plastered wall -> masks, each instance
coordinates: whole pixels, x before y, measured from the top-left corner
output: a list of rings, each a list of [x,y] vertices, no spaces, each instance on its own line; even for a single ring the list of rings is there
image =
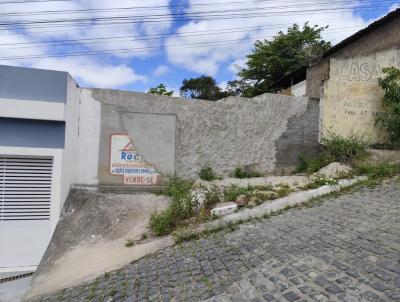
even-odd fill
[[[97,173],[99,185],[158,185],[162,180],[162,175],[175,172],[186,177],[196,178],[201,168],[209,164],[218,174],[226,176],[234,170],[237,165],[248,166],[263,173],[269,173],[281,168],[295,165],[299,154],[303,152],[309,154],[318,150],[318,128],[319,106],[318,101],[306,98],[267,94],[251,99],[232,97],[215,102],[197,100],[193,101],[183,99],[115,90],[93,89],[81,89],[81,106],[97,108],[91,117],[92,121],[87,127],[97,136],[93,123],[98,115],[100,123]],[[125,177],[123,171],[133,174],[143,172],[144,178]],[[90,167],[87,172],[93,183],[93,159],[89,159]],[[79,147],[81,151],[89,148],[87,140],[80,140]],[[90,144],[95,152],[93,136]],[[85,118],[81,110],[81,120]],[[131,153],[131,161],[126,160]],[[125,158],[119,161],[118,156]]]
[[[329,79],[325,83],[323,98],[321,102],[321,133],[322,137],[328,136],[329,132],[333,132],[344,136],[348,136],[354,133],[365,136],[372,143],[382,143],[384,139],[383,131],[375,126],[375,116],[382,111],[382,106],[383,92],[378,84],[378,79],[383,76],[382,70],[384,67],[393,66],[400,67],[400,49],[389,49],[391,50],[381,51],[368,55],[345,59],[331,59],[330,64],[330,74]]]

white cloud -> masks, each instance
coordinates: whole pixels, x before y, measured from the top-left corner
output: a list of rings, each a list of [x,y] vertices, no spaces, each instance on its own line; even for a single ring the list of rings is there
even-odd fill
[[[166,65],[160,65],[154,70],[153,75],[157,77],[165,75],[169,72],[169,67]]]
[[[228,70],[232,72],[233,74],[237,74],[245,65],[247,61],[247,59],[246,58],[242,58],[234,61],[228,66]]]
[[[138,82],[146,83],[147,81],[145,76],[136,74],[133,69],[123,64],[119,65],[103,64],[97,61],[94,61],[90,58],[75,57],[73,58],[59,58],[41,59],[34,62],[31,67],[57,70],[68,71],[71,75],[74,78],[84,86],[98,87],[101,88],[120,88],[131,83]]]
[[[146,77],[138,74],[130,67],[133,57],[142,57],[152,55],[154,51],[148,48],[158,48],[161,44],[161,39],[142,39],[147,35],[157,35],[166,33],[171,26],[171,22],[156,23],[147,21],[152,15],[148,13],[169,15],[168,0],[148,0],[144,3],[139,1],[122,0],[118,1],[108,0],[72,0],[68,1],[53,1],[33,2],[28,5],[20,4],[13,4],[1,5],[0,22],[11,24],[7,27],[2,26],[0,30],[0,63],[3,64],[52,69],[67,71],[82,85],[112,88],[118,88],[136,82],[147,82]],[[69,52],[88,52],[86,51],[107,52],[107,55],[93,56],[51,56]],[[32,23],[27,24],[24,22],[40,22],[45,20],[71,20],[71,21],[48,24]],[[72,40],[65,43],[70,45],[55,46],[56,42],[48,43],[65,39]],[[145,6],[154,8],[145,10],[139,8]],[[82,27],[82,19],[88,20]],[[17,31],[16,22],[21,26]],[[122,52],[113,52],[120,49]],[[76,40],[82,40],[78,44]]]
[[[175,34],[166,41],[167,56],[170,62],[200,74],[204,73],[215,76],[223,63],[230,63],[228,70],[237,73],[235,65],[242,66],[245,62],[245,55],[251,52],[252,46],[257,39],[271,38],[280,30],[285,31],[292,23],[304,24],[307,20],[312,24],[325,25],[330,24],[330,28],[323,34],[324,38],[336,43],[367,25],[363,19],[355,15],[351,9],[358,1],[345,4],[348,10],[340,10],[340,6],[331,1],[319,1],[320,4],[307,0],[295,1],[291,0],[275,1],[260,1],[254,0],[233,3],[229,0],[215,0],[201,1],[207,5],[198,6],[197,0],[189,0],[189,8],[185,11],[188,15],[193,13],[200,17],[179,27]],[[187,34],[194,31],[201,31],[212,34],[197,36]],[[229,18],[233,14],[248,14],[247,18]]]

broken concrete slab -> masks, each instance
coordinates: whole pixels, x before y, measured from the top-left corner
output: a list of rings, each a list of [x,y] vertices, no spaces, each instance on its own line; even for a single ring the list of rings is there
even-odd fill
[[[215,205],[211,211],[211,215],[216,216],[220,216],[227,215],[236,211],[238,207],[236,203],[234,202],[223,202]]]

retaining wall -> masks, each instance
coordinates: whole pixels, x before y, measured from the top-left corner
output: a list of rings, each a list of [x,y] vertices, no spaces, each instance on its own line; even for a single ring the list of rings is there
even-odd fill
[[[265,94],[251,99],[236,97],[231,97],[215,102],[198,100],[192,101],[184,99],[115,90],[95,89],[82,89],[81,94],[81,121],[87,114],[82,108],[97,108],[100,104],[100,110],[90,111],[92,120],[100,119],[99,141],[97,175],[99,184],[107,185],[136,184],[120,175],[112,175],[110,167],[114,151],[122,152],[123,148],[113,146],[112,140],[121,140],[125,134],[130,137],[133,146],[124,146],[143,156],[142,166],[148,169],[154,168],[157,174],[171,173],[175,172],[186,177],[196,178],[201,168],[209,164],[218,174],[226,176],[234,170],[237,165],[246,166],[264,173],[271,173],[278,169],[295,166],[299,153],[312,154],[318,152],[318,126],[319,106],[318,101],[302,97],[294,97],[271,94]],[[91,135],[90,141],[80,139],[80,150],[97,149]],[[92,170],[94,154],[92,158],[86,157],[83,167],[89,162]],[[163,177],[152,179],[156,182],[143,184],[159,184]],[[97,131],[85,130],[89,134]],[[86,141],[92,146],[85,146]],[[94,183],[93,178],[87,183]]]

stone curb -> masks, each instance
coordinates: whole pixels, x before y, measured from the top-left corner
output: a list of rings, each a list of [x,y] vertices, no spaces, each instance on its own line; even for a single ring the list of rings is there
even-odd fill
[[[301,205],[314,198],[320,197],[334,192],[338,192],[343,189],[352,186],[357,183],[369,179],[365,176],[358,176],[351,179],[345,179],[339,180],[337,185],[326,185],[315,189],[293,193],[287,196],[268,203],[264,203],[251,209],[245,209],[222,217],[216,220],[208,222],[191,229],[186,229],[176,233],[178,237],[188,237],[195,235],[200,235],[207,232],[224,228],[232,224],[248,221],[252,219],[259,218],[275,213],[290,207]]]

